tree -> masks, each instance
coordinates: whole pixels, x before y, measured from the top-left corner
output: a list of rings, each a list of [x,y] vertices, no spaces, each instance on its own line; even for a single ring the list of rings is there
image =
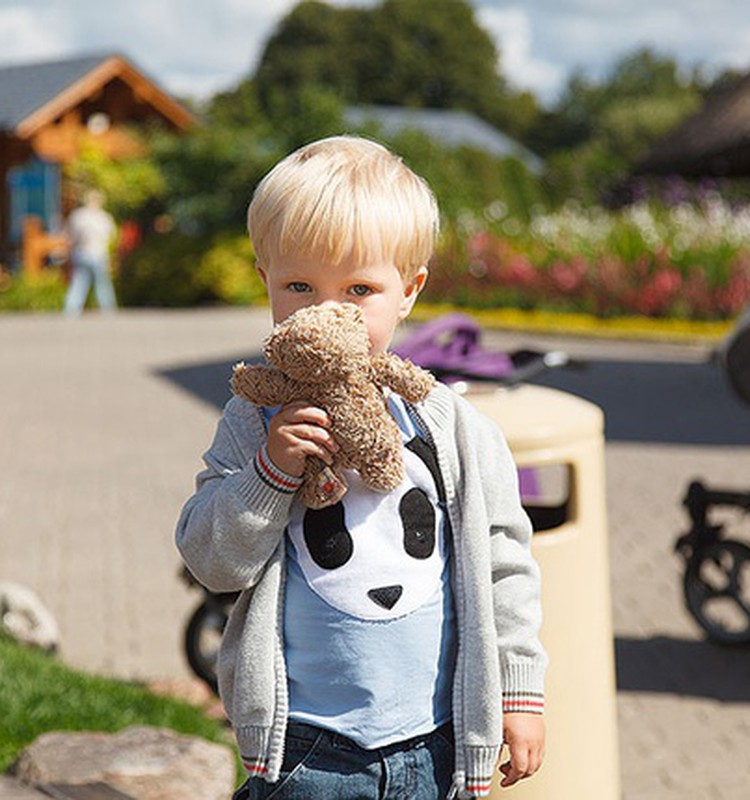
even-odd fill
[[[492,39],[476,22],[472,7],[463,0],[386,0],[372,10],[371,33],[363,49],[358,78],[358,100],[366,102],[444,108],[462,108],[487,117],[502,96],[505,86],[497,71],[498,54]]]
[[[384,104],[469,110],[514,135],[535,122],[539,107],[531,94],[514,95],[498,72],[498,52],[490,35],[477,23],[471,4],[465,0],[386,0],[370,8],[337,8],[315,0],[302,1],[283,19],[264,49],[255,77],[262,109],[272,115],[289,99],[315,88],[336,94],[342,104]]]
[[[548,180],[551,193],[561,199],[573,197],[587,203],[598,202],[609,187],[619,182],[654,143],[699,106],[705,88],[696,72],[685,77],[674,59],[660,56],[647,48],[638,50],[618,61],[605,79],[598,82],[577,74],[572,77],[557,107],[541,119],[529,139],[529,145],[548,158]]]
[[[540,119],[537,127],[530,135],[530,143],[537,151],[545,154],[581,146],[598,136],[607,125],[607,121],[617,109],[625,109],[624,116],[637,113],[640,101],[659,101],[663,107],[672,105],[678,118],[698,106],[705,88],[697,73],[684,77],[674,58],[659,55],[649,48],[641,48],[619,60],[603,80],[595,81],[577,72],[571,77],[560,100],[554,109]],[[655,123],[654,136],[662,136],[661,113]]]
[[[357,94],[355,85],[357,52],[350,44],[357,40],[353,35],[360,17],[370,12],[344,8],[335,8],[317,0],[303,0],[282,20],[276,31],[267,42],[255,74],[255,80],[261,105],[267,111],[281,94],[296,94],[311,86],[324,87],[337,93],[344,99],[351,100]]]

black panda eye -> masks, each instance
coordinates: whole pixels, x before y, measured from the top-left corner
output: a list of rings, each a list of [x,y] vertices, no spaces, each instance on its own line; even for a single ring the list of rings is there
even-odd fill
[[[305,512],[303,524],[303,536],[311,556],[315,563],[321,568],[331,570],[341,567],[351,558],[353,551],[353,541],[345,525],[344,510],[343,504],[340,502],[322,509],[309,509]]]
[[[425,493],[417,488],[411,488],[402,498],[399,505],[399,512],[401,516],[404,529],[404,548],[407,554],[417,559],[427,559],[433,553],[435,546],[435,509]]]

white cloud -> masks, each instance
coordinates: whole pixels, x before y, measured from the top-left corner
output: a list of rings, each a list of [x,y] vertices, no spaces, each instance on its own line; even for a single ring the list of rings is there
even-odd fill
[[[0,63],[53,58],[113,50],[121,51],[170,91],[183,95],[205,96],[230,87],[253,71],[266,41],[282,17],[292,9],[298,0],[214,0],[211,4],[167,0],[0,0]],[[629,0],[628,5],[619,0],[473,0],[479,22],[496,38],[501,55],[501,72],[516,86],[533,90],[542,100],[552,100],[575,69],[600,77],[622,56],[648,44],[684,65],[700,64],[715,71],[724,68],[750,69],[750,11],[745,0]],[[327,0],[336,5],[371,5],[381,0]]]
[[[564,68],[549,61],[535,57],[532,53],[532,29],[529,17],[523,8],[516,6],[500,9],[480,6],[476,14],[479,23],[495,38],[500,55],[500,72],[515,86],[522,89],[530,89],[543,98],[549,98],[559,90],[565,78]]]
[[[296,0],[216,0],[212,5],[187,3],[182,0],[108,0],[0,0],[0,63],[48,59],[109,51],[121,51],[167,89],[177,94],[204,97],[230,87],[251,72],[273,27],[295,4]]]
[[[5,62],[12,62],[46,58],[49,54],[63,51],[65,47],[65,38],[60,26],[53,24],[44,24],[38,12],[29,7],[18,5],[7,5],[0,8],[0,51]]]

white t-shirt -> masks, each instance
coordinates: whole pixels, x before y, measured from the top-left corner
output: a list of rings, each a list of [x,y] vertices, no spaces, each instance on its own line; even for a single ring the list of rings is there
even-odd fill
[[[100,260],[107,259],[109,255],[109,245],[116,232],[115,224],[111,215],[102,209],[87,207],[76,208],[70,215],[67,224],[67,230],[73,254],[79,256]]]

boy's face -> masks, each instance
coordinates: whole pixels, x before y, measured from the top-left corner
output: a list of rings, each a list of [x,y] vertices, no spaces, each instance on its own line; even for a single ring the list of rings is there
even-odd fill
[[[327,264],[302,255],[282,256],[268,268],[257,267],[268,293],[274,323],[278,323],[301,308],[326,302],[353,303],[363,309],[373,354],[384,352],[388,347],[398,323],[408,315],[427,277],[427,268],[421,268],[411,280],[405,283],[397,267],[392,263],[360,264],[350,260],[338,265]]]

